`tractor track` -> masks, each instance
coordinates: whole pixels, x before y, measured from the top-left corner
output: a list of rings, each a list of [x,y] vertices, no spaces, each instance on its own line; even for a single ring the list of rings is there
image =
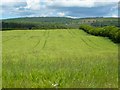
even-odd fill
[[[72,34],[70,30],[67,30],[67,31],[71,36],[72,38],[76,37],[73,35],[73,32]]]
[[[81,36],[80,38],[87,46],[91,48],[96,48],[94,47],[93,47],[89,44],[85,41],[87,40],[84,40]],[[75,32],[71,31],[71,32],[75,37],[77,34]]]
[[[95,48],[90,45],[81,37],[81,39],[88,47]]]
[[[19,38],[17,37],[19,36],[12,36],[14,37],[12,37],[8,39],[3,41],[4,42],[6,42],[12,40],[16,38]],[[19,37],[23,37],[22,36],[21,34]],[[26,33],[23,33],[24,36]]]
[[[47,35],[44,42],[42,49],[44,49],[47,43],[48,37],[49,39],[50,30],[49,32],[48,30]]]
[[[31,36],[27,39],[29,40],[35,37],[41,37],[39,36]]]
[[[97,49],[98,48],[102,48],[100,47],[95,43],[86,36],[86,38],[89,42],[96,46]],[[85,41],[82,37],[81,39],[86,45],[90,47],[95,48],[95,47],[93,47],[86,42],[86,40]],[[73,31],[74,35],[78,35],[74,32]]]
[[[86,39],[92,44],[96,46],[96,47],[93,48],[99,49],[102,48],[94,42],[87,36],[86,35]],[[76,33],[76,35],[77,35],[77,34]],[[89,46],[90,46],[90,45],[89,44]]]
[[[93,44],[98,48],[102,48],[94,42],[89,38],[87,36],[87,40]]]
[[[71,31],[71,32],[75,37],[77,34],[75,32]]]
[[[43,36],[44,38],[45,36],[45,39],[43,45],[41,49],[44,49],[47,43],[47,38],[48,40],[50,31],[44,31]],[[42,38],[41,39],[40,38],[34,46],[33,49],[35,49],[41,42]]]
[[[37,43],[34,45],[33,49],[37,47],[39,44],[41,40],[40,38]]]
[[[4,42],[6,42],[15,38],[17,36],[14,36],[8,39],[3,41]]]
[[[35,49],[40,43],[42,38],[41,39],[40,38],[34,46],[33,49]],[[44,30],[43,37],[46,35],[46,32]]]

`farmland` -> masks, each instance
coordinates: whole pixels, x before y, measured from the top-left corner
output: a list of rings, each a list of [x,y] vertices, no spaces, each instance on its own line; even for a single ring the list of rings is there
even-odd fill
[[[117,88],[118,86],[118,49],[117,45],[107,38],[103,37],[90,35],[81,30],[77,29],[58,29],[54,30],[50,29],[52,30],[20,30],[2,31],[2,50],[2,76],[2,87],[7,88],[41,88],[96,88]]]

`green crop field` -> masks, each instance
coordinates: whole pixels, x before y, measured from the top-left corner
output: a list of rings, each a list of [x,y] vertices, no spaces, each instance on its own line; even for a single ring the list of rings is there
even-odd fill
[[[57,30],[20,30],[2,31],[2,87],[5,88],[117,88],[118,86],[118,46],[110,40],[104,37],[93,36],[88,34],[81,30],[77,29],[61,29]]]

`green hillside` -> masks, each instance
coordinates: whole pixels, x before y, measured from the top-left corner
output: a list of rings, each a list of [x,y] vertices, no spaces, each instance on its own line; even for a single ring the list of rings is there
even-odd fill
[[[77,19],[62,17],[25,17],[27,18],[22,18],[6,19],[2,20],[2,28],[3,30],[18,29],[26,29],[24,30],[29,29],[71,29],[69,28],[75,29],[79,28],[80,24],[89,24],[95,26],[106,26],[113,25],[119,27],[118,23],[118,19],[116,18],[96,18],[98,17],[94,18],[77,18]]]

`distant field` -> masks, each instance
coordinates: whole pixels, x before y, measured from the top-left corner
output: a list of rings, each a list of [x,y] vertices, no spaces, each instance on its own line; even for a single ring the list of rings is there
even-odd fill
[[[3,31],[2,34],[2,39],[3,37],[2,44],[2,54],[2,67],[3,65],[2,72],[2,86],[5,88],[44,88],[48,87],[53,88],[51,87],[60,88],[117,88],[118,86],[118,49],[117,44],[115,44],[108,39],[106,38],[94,36],[88,34],[81,30],[75,29],[69,29],[63,30],[65,29],[57,30],[36,30],[32,31],[28,30],[19,30]]]

